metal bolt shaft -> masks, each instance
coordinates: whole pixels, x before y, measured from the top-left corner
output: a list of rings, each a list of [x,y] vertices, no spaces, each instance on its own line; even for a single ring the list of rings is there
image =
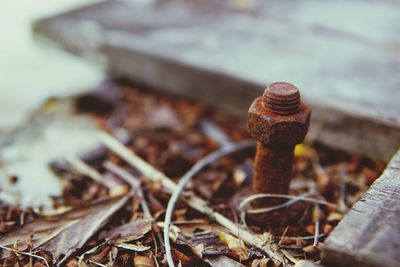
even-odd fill
[[[292,174],[292,167],[294,156],[294,148],[296,144],[302,142],[307,131],[308,127],[310,113],[309,108],[301,103],[299,90],[294,85],[287,83],[280,82],[274,83],[267,87],[263,94],[262,98],[256,99],[249,112],[256,113],[257,119],[249,119],[249,125],[250,133],[258,140],[254,164],[253,183],[253,193],[261,193],[288,194],[289,190],[289,186]],[[261,199],[255,203],[258,206],[272,206],[281,203],[281,200]],[[297,129],[302,123],[305,127]],[[270,134],[267,138],[263,136]]]
[[[253,186],[253,192],[258,193],[288,194],[289,189],[289,185],[292,173],[292,166],[294,155],[293,148],[278,149],[265,146],[262,142],[257,142],[256,152],[253,171],[254,170],[252,188]],[[269,199],[257,201],[263,206],[271,206],[278,201],[272,201]]]

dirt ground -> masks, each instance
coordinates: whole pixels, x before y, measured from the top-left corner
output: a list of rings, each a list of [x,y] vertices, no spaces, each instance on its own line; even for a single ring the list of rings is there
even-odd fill
[[[62,186],[61,194],[52,198],[53,210],[25,209],[2,202],[0,230],[4,265],[43,266],[60,263],[72,266],[167,266],[166,252],[170,251],[163,235],[165,218],[172,215],[172,224],[168,225],[172,259],[177,266],[219,266],[228,264],[232,266],[293,266],[306,258],[318,263],[324,241],[346,212],[361,196],[382,171],[384,164],[324,147],[309,140],[295,149],[294,173],[289,195],[267,195],[262,197],[273,200],[279,199],[280,204],[260,211],[252,207],[251,179],[254,144],[249,141],[245,122],[225,114],[218,113],[200,104],[169,97],[125,84],[108,81],[89,94],[83,95],[73,101],[76,112],[82,116],[90,116],[101,130],[100,134],[93,134],[93,140],[98,138],[104,144],[79,154],[55,158],[49,165]],[[190,181],[169,216],[167,208],[171,192],[176,190],[176,183],[194,166],[212,152],[222,156],[226,143],[236,149],[193,173]],[[18,176],[8,176],[8,184],[18,187]],[[50,101],[45,108],[52,110]]]

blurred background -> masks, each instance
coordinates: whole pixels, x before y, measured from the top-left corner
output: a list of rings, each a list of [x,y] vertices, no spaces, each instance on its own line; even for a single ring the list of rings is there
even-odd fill
[[[76,153],[80,150],[95,145],[96,128],[87,116],[73,116],[73,110],[60,103],[84,92],[101,88],[107,90],[104,80],[116,82],[123,80],[142,88],[149,88],[169,94],[202,102],[245,119],[249,105],[269,83],[277,81],[291,82],[300,88],[302,99],[314,109],[309,136],[327,145],[387,162],[400,145],[400,52],[400,2],[387,0],[336,0],[332,1],[312,0],[291,1],[277,0],[121,0],[105,1],[83,0],[38,0],[28,3],[21,0],[1,0],[0,5],[0,27],[3,37],[0,43],[0,187],[9,189],[0,192],[0,198],[5,198],[4,192],[19,194],[34,183],[38,184],[31,197],[24,200],[24,204],[44,204],[48,195],[59,195],[60,182],[48,168],[48,163],[55,158]],[[9,187],[6,180],[11,174],[20,177],[19,187]],[[53,101],[56,96],[60,101]]]
[[[116,1],[66,0],[57,1],[39,0],[29,4],[19,0],[15,1],[3,0],[0,5],[1,19],[1,31],[5,36],[0,43],[1,69],[0,87],[2,99],[0,129],[17,125],[24,114],[50,95],[73,94],[100,82],[104,69],[113,76],[121,76],[140,83],[194,96],[196,90],[224,91],[226,87],[232,87],[231,91],[241,91],[246,99],[237,98],[236,102],[216,104],[235,111],[237,104],[245,107],[256,94],[245,88],[260,88],[273,81],[289,81],[301,88],[303,97],[309,102],[369,117],[379,117],[387,121],[399,120],[393,114],[400,111],[393,95],[398,96],[397,88],[400,84],[396,74],[400,69],[398,51],[400,26],[399,3],[392,1],[359,0],[353,1],[338,0],[329,2],[314,0],[301,1],[211,0],[207,1],[125,0]],[[80,60],[62,51],[61,47],[73,53],[91,59],[88,61]],[[34,27],[36,41],[31,35]],[[214,75],[202,76],[206,71]],[[55,16],[74,9],[71,13]],[[193,67],[195,71],[191,73],[187,70]],[[223,80],[227,76],[233,78]],[[79,7],[93,5],[87,8]]]
[[[17,126],[29,112],[33,111],[39,104],[49,97],[57,95],[70,95],[94,85],[102,78],[102,72],[97,66],[78,59],[74,56],[54,47],[33,39],[31,28],[31,23],[38,19],[95,2],[94,0],[61,0],[57,1],[45,0],[39,0],[32,2],[28,2],[20,0],[2,0],[0,4],[0,31],[2,35],[0,43],[0,97],[1,101],[0,110],[0,132]]]
[[[48,168],[48,163],[55,158],[70,153],[75,153],[87,143],[88,138],[85,129],[92,130],[87,121],[73,120],[63,117],[58,120],[47,118],[44,124],[34,116],[48,98],[57,97],[66,97],[91,89],[103,79],[103,70],[98,66],[82,60],[44,41],[40,42],[32,36],[32,22],[38,19],[95,2],[91,0],[62,0],[58,1],[42,0],[31,2],[16,0],[5,0],[0,2],[0,31],[3,36],[0,42],[0,168],[0,201],[12,203],[18,202],[23,206],[51,206],[48,196],[60,194],[61,183]],[[17,177],[19,181],[18,186],[12,186],[9,182],[10,177]],[[61,146],[60,140],[65,140]]]

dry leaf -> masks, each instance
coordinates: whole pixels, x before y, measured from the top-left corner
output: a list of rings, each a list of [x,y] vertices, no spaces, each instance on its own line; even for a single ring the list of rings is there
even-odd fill
[[[108,254],[111,248],[108,246],[103,246],[97,253],[90,256],[89,259],[95,262],[101,262]]]
[[[111,240],[113,239],[117,244],[117,242],[122,243],[136,240],[142,237],[152,229],[152,224],[151,220],[145,219],[135,219],[137,220],[122,225],[113,229],[107,233],[106,238],[107,240]]]
[[[51,252],[56,259],[62,254],[64,255],[63,260],[67,258],[77,249],[81,248],[92,235],[102,226],[107,222],[109,218],[125,204],[129,197],[125,196],[97,201],[78,209],[72,210],[60,215],[39,219],[23,226],[0,239],[0,243],[6,246],[11,246],[19,240],[26,240],[29,236],[33,235],[31,243],[34,248],[40,247],[47,251]],[[23,244],[19,243],[17,248],[20,249]]]
[[[150,258],[146,256],[135,256],[134,259],[134,266],[137,267],[154,267],[156,266],[153,258]]]
[[[177,242],[177,240],[179,236],[181,231],[180,228],[175,225],[172,224],[168,227],[170,227],[169,235],[170,239],[171,239],[175,242]],[[164,223],[162,222],[158,222],[157,225],[158,227],[162,228],[164,227]]]
[[[313,245],[309,245],[309,246],[304,247],[302,250],[307,253],[311,253],[310,254],[315,252],[316,250],[316,249]]]
[[[327,220],[328,222],[337,221],[341,220],[343,218],[343,214],[342,214],[338,212],[332,212],[328,215]]]
[[[220,233],[220,238],[222,242],[223,242],[227,245],[229,249],[231,249],[234,253],[241,261],[246,260],[248,259],[249,251],[247,247],[244,243],[243,240],[237,238],[230,234],[223,232]]]
[[[267,267],[271,266],[270,264],[272,261],[273,266],[275,266],[275,264],[271,259],[267,258],[263,258],[261,259],[257,259],[252,262],[251,267]]]

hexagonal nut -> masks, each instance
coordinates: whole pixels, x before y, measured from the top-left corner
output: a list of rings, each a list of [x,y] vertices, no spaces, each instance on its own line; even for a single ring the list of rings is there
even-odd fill
[[[303,141],[309,127],[311,112],[310,108],[307,105],[301,104],[300,111],[292,115],[277,115],[270,112],[264,105],[262,97],[256,98],[248,110],[248,131],[251,136],[267,146],[274,147],[293,147]]]

